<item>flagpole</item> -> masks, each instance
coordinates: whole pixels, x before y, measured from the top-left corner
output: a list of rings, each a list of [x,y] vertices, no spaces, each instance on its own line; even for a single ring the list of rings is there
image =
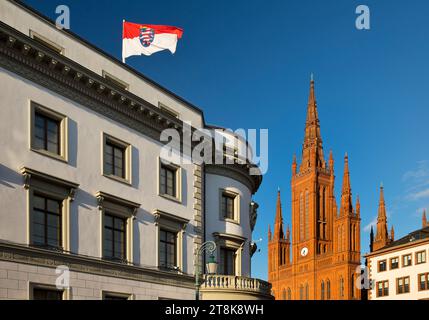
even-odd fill
[[[122,28],[123,26],[122,41],[122,62],[125,63],[125,59],[123,50],[124,50],[123,46],[124,32],[124,27],[125,19],[123,19],[123,24]]]

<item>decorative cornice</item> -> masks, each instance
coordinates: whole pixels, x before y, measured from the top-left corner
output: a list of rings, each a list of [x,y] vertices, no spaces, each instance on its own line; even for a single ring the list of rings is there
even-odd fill
[[[250,165],[230,164],[206,164],[205,167],[206,173],[224,176],[238,181],[248,187],[252,194],[256,193],[262,181],[262,175],[250,175],[249,171]]]
[[[75,196],[76,191],[79,186],[79,184],[72,182],[44,173],[38,171],[27,167],[23,167],[19,170],[23,176],[24,180],[24,186],[25,190],[30,188],[32,179],[36,179],[40,180],[45,181],[51,184],[58,185],[67,189],[69,194],[68,196],[72,202]]]
[[[183,129],[183,123],[175,117],[153,105],[147,101],[126,90],[112,86],[101,76],[66,57],[40,44],[33,39],[0,21],[0,66],[72,100],[76,102],[155,139],[159,141],[160,133],[167,128]],[[196,129],[192,126],[191,131]]]
[[[118,204],[122,206],[126,207],[132,210],[134,217],[136,213],[141,204],[130,201],[101,191],[100,191],[95,194],[95,196],[97,200],[97,205],[98,209],[103,209],[104,207],[104,202],[107,201]]]
[[[156,227],[158,225],[161,219],[163,219],[171,221],[180,224],[182,228],[182,230],[185,230],[190,220],[185,218],[181,217],[162,211],[156,208],[153,212]]]
[[[65,265],[69,267],[70,271],[87,273],[110,277],[120,278],[181,287],[192,289],[194,288],[194,277],[187,274],[182,274],[158,270],[147,267],[126,264],[99,259],[80,255],[64,253],[38,248],[30,247],[18,244],[0,241],[0,260],[18,263],[21,263],[53,268],[59,265]]]

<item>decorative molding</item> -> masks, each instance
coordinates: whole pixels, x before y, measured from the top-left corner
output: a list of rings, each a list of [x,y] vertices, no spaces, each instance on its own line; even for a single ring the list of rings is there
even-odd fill
[[[62,187],[68,190],[68,197],[70,201],[74,201],[75,195],[78,188],[79,184],[49,175],[27,167],[23,167],[19,170],[23,176],[24,180],[23,187],[28,190],[32,185],[32,181],[35,179],[46,182],[53,185],[57,185]]]
[[[257,210],[259,207],[258,203],[251,201],[249,211],[249,221],[250,223],[251,231],[253,231],[256,224],[258,213],[257,215]]]
[[[248,165],[232,164],[206,164],[205,167],[206,173],[224,176],[238,181],[246,186],[250,190],[252,194],[256,193],[262,181],[262,175],[250,175]]]
[[[18,244],[0,241],[0,260],[18,263],[28,264],[43,267],[54,268],[60,265],[65,265],[69,267],[71,272],[80,272],[94,274],[109,277],[121,278],[131,280],[148,282],[163,285],[168,285],[193,289],[194,287],[194,277],[191,275],[159,270],[155,267],[145,267],[137,265],[133,265],[110,261],[74,254],[57,252],[39,248],[25,246]]]
[[[186,228],[189,222],[189,220],[185,218],[181,217],[162,211],[158,209],[155,209],[153,213],[154,217],[155,226],[158,226],[161,221],[161,220],[165,220],[173,222],[181,226],[182,231],[186,230]]]
[[[99,210],[103,210],[105,206],[105,202],[109,201],[108,202],[117,204],[123,207],[125,207],[131,209],[132,215],[135,216],[137,212],[138,209],[140,208],[141,204],[130,201],[101,191],[100,191],[95,194],[95,196],[97,200],[97,206]]]

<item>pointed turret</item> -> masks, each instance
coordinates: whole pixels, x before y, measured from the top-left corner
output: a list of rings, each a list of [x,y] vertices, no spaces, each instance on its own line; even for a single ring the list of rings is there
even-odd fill
[[[307,113],[305,129],[305,133],[303,145],[301,169],[305,169],[309,167],[321,167],[325,168],[325,163],[323,155],[322,138],[321,139],[320,126],[318,116],[316,99],[315,98],[314,81],[312,77],[310,84],[310,89],[307,108]]]
[[[390,233],[390,240],[393,241],[394,241],[394,229],[393,225],[392,225]]]
[[[342,189],[341,202],[340,215],[344,215],[351,214],[353,211],[352,200],[351,190],[350,177],[348,163],[348,156],[346,152],[344,159],[344,169],[343,182]]]
[[[370,239],[370,252],[373,252],[374,235],[374,233],[373,227],[371,224]]]
[[[334,175],[334,163],[333,154],[332,150],[330,150],[329,157],[329,169],[332,176]]]
[[[423,211],[422,222],[422,228],[428,227],[429,225],[427,221],[426,214],[426,210]]]
[[[290,228],[288,224],[286,232],[286,240],[290,241]]]
[[[283,239],[284,235],[283,230],[283,221],[282,214],[281,199],[280,190],[279,188],[277,195],[276,214],[274,228],[274,240]]]
[[[374,244],[374,249],[375,251],[387,245],[390,241],[388,233],[387,223],[387,219],[385,203],[384,196],[384,189],[382,184],[380,187],[380,197],[379,202],[377,222],[377,226]]]
[[[296,173],[297,169],[297,165],[296,154],[293,155],[292,170],[292,175],[293,177]]]
[[[268,226],[268,241],[271,241],[272,239],[272,234],[270,224]]]
[[[360,200],[359,195],[357,195],[356,206],[356,216],[359,217],[360,217]]]

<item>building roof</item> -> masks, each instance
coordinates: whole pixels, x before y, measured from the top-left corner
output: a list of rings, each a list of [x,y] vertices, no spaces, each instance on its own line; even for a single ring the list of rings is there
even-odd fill
[[[365,255],[367,257],[371,256],[375,256],[379,254],[389,252],[398,247],[407,247],[407,245],[412,245],[419,242],[425,242],[425,240],[429,240],[429,226],[422,228],[414,231],[403,237],[397,240],[392,242],[385,246],[377,250],[372,252]]]
[[[394,247],[402,245],[418,240],[429,239],[429,227],[426,227],[412,232],[405,236],[397,240],[392,242],[383,248],[381,249],[385,249]]]

